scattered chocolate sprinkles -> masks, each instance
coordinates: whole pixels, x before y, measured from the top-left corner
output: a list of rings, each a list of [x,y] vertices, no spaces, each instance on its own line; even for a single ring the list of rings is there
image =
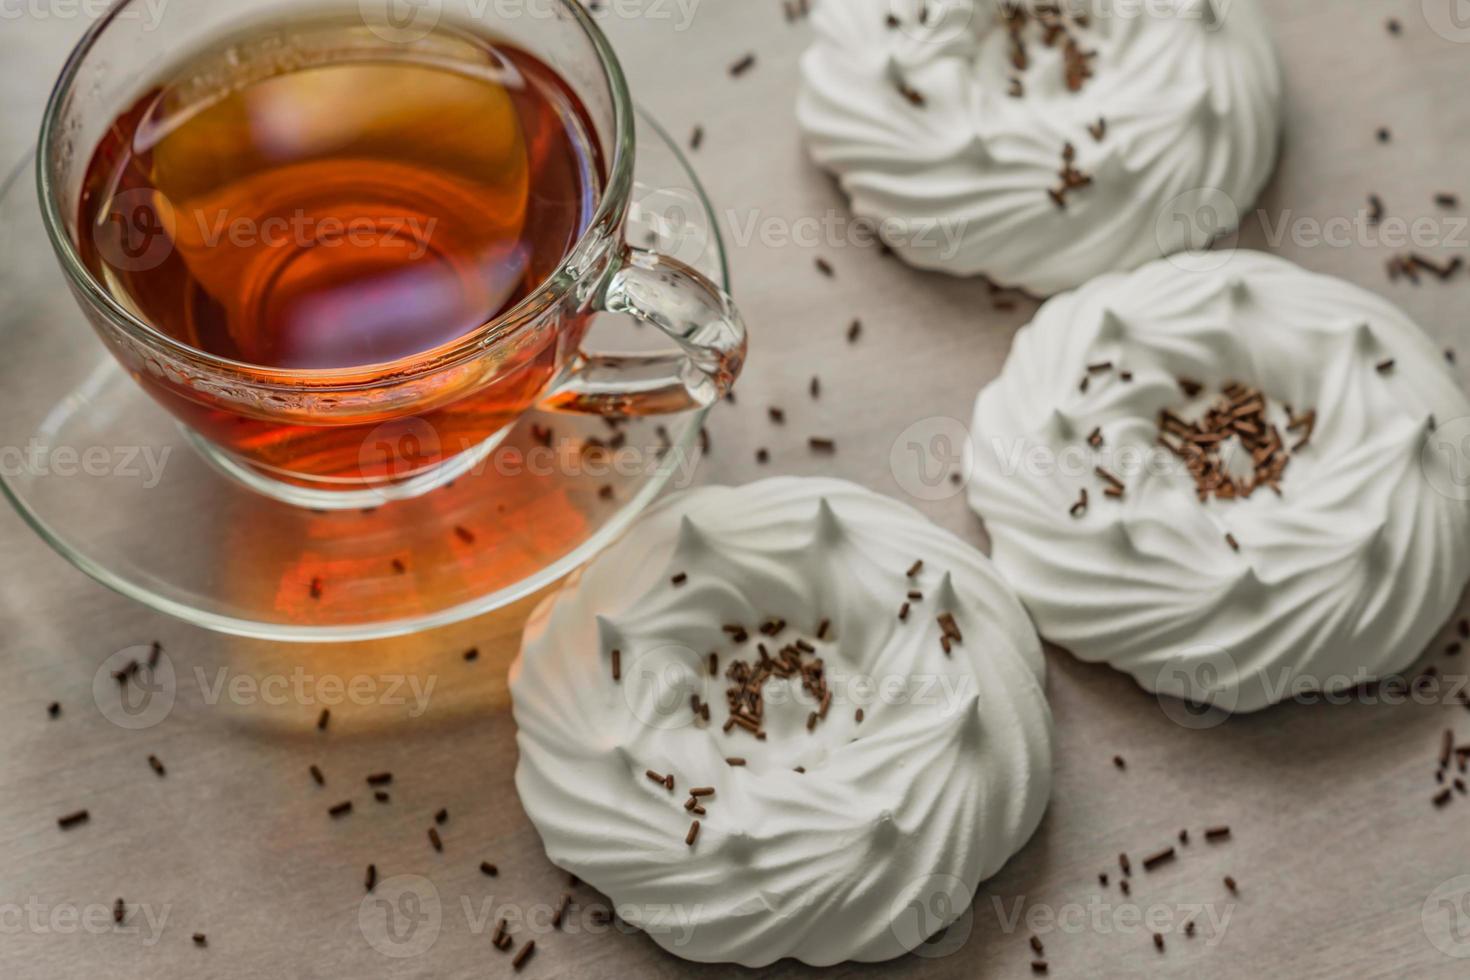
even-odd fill
[[[375,864],[369,864],[366,869],[365,884],[365,891],[372,892],[377,882],[377,870]]]
[[[828,260],[824,258],[819,257],[814,260],[814,264],[817,270],[823,275],[828,278],[835,278],[835,270]]]
[[[696,818],[691,824],[685,839],[686,846],[693,846],[698,836],[700,828],[700,822]]]
[[[1163,952],[1165,948],[1165,941],[1163,935],[1159,933],[1153,933],[1152,938],[1154,946],[1158,951]]]
[[[674,586],[680,586],[686,583],[688,578],[687,573],[680,572],[671,577],[671,584]]]
[[[730,66],[729,72],[732,77],[739,77],[743,75],[755,65],[756,61],[756,56],[753,52],[744,56]]]
[[[436,827],[431,826],[427,832],[428,839],[436,852],[443,852],[443,843]]]
[[[465,544],[474,544],[476,539],[472,531],[461,525],[455,525],[453,529],[454,535]]]
[[[330,709],[324,707],[319,715],[316,727],[320,731],[326,730],[330,721]]]
[[[1309,444],[1316,422],[1315,409],[1298,416],[1288,410],[1287,431],[1304,433],[1289,450],[1277,426],[1268,419],[1266,398],[1260,390],[1236,381],[1224,385],[1221,395],[1198,421],[1188,421],[1166,408],[1159,412],[1157,441],[1184,462],[1195,483],[1199,501],[1247,498],[1263,485],[1280,495],[1280,482],[1293,454]],[[1232,473],[1226,463],[1225,450],[1230,439],[1236,439],[1250,455],[1252,474],[1243,479]],[[1179,379],[1180,388],[1193,398],[1203,389],[1195,382]],[[1239,549],[1232,536],[1226,537],[1232,548]]]
[[[1117,769],[1122,770],[1126,768],[1126,761],[1119,755],[1114,755],[1112,759],[1113,764]]]
[[[1231,876],[1228,875],[1223,878],[1223,882],[1226,888],[1233,894],[1238,894],[1238,886],[1236,880]]]
[[[619,682],[621,678],[621,651],[618,649],[613,649],[610,654],[611,664],[611,674],[614,682]]]
[[[689,144],[691,150],[697,151],[701,147],[704,137],[704,130],[702,126],[695,126],[691,134]]]
[[[1230,837],[1231,833],[1230,827],[1226,826],[1217,826],[1206,829],[1205,834],[1206,840],[1211,841],[1223,840]]]
[[[498,876],[498,869],[496,865],[486,861],[482,861],[479,866],[479,870],[485,875],[490,877],[494,877]]]
[[[353,805],[350,800],[338,803],[329,808],[328,812],[331,817],[335,818],[339,818],[348,814],[352,811]]]
[[[448,821],[448,809],[442,808],[435,813],[434,817],[435,823],[442,825]]]
[[[862,325],[860,319],[854,319],[849,326],[847,333],[847,341],[850,343],[855,343],[861,335]]]
[[[318,786],[322,786],[325,782],[323,773],[317,765],[313,764],[309,766],[309,772],[313,780]]]
[[[126,904],[123,898],[117,898],[114,904],[113,911],[113,919],[116,924],[122,924],[126,917]]]
[[[742,767],[746,765],[746,759],[742,757],[727,757],[725,761],[730,767]]]
[[[52,701],[48,706],[47,711],[48,715],[53,719],[59,717],[61,710],[61,705],[57,702]]]
[[[836,444],[833,439],[824,437],[811,437],[808,441],[812,451],[824,453],[833,453],[836,449]]]
[[[89,819],[89,812],[86,810],[80,810],[58,818],[58,825],[63,830],[68,830],[87,822]]]
[[[311,598],[316,599],[320,599],[323,593],[323,581],[321,577],[313,577],[310,582],[309,591]]]
[[[192,940],[196,946],[203,947],[207,947],[207,936],[203,933],[193,933]]]
[[[160,777],[166,776],[166,770],[164,764],[160,761],[156,755],[149,754],[147,758],[150,768]]]

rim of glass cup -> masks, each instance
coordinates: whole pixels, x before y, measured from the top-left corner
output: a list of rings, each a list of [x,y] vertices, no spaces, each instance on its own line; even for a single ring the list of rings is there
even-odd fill
[[[572,551],[524,579],[478,597],[426,615],[355,625],[314,625],[262,622],[206,611],[132,581],[70,545],[34,511],[10,481],[0,476],[0,491],[24,521],[51,548],[91,578],[124,597],[185,622],[228,635],[280,642],[361,642],[396,637],[447,626],[506,607],[552,585],[575,570],[623,533],[666,487],[676,468],[669,465],[661,469],[607,522]],[[730,287],[729,265],[720,225],[711,200],[680,146],[651,115],[635,108],[639,120],[656,132],[685,172],[705,214],[719,261],[719,285],[727,291]],[[697,410],[671,450],[670,459],[694,451],[709,407]],[[0,183],[0,201],[15,191],[32,161],[24,159]]]
[[[347,368],[297,369],[266,367],[211,354],[173,338],[129,311],[104,287],[82,261],[61,214],[47,163],[59,132],[60,115],[86,59],[104,32],[124,11],[147,0],[120,0],[90,27],[70,53],[45,107],[36,155],[37,187],[44,228],[67,278],[117,328],[151,348],[162,348],[173,356],[230,376],[233,380],[253,388],[295,390],[306,386],[315,392],[348,391],[379,382],[385,373],[404,381],[449,368],[483,354],[486,347],[513,335],[561,298],[565,286],[573,283],[590,241],[616,235],[631,197],[636,140],[633,103],[625,74],[608,38],[577,0],[554,0],[568,13],[593,45],[611,94],[614,144],[606,184],[593,218],[553,272],[516,306],[464,335],[433,349],[390,361]]]

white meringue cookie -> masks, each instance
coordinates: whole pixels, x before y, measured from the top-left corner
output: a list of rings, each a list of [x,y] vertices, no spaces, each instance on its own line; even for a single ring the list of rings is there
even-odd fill
[[[1022,607],[982,554],[898,502],[838,480],[777,478],[738,488],[700,488],[665,499],[533,615],[509,678],[521,754],[515,784],[551,860],[610,896],[617,910],[670,952],[690,960],[762,966],[787,956],[815,965],[889,959],[912,949],[969,909],[975,888],[1028,840],[1044,814],[1051,783],[1051,727],[1039,641]],[[757,641],[773,654],[800,636],[824,662],[833,700],[825,719],[808,731],[811,705],[797,682],[767,681],[763,742],[741,727],[725,733],[727,669],[734,659],[755,661]],[[694,846],[685,845],[691,818],[683,803],[695,786],[713,786]],[[951,612],[963,636],[946,656],[936,616]],[[896,615],[910,588],[923,591],[903,623]],[[773,616],[790,624],[774,638],[756,631]],[[710,722],[696,721],[691,693],[710,705]],[[673,793],[646,776],[648,770],[676,778]],[[738,644],[723,626],[744,624],[751,637]],[[611,679],[611,650],[620,650],[621,682]],[[708,672],[708,652],[719,652],[719,677]],[[921,557],[925,565],[912,579],[905,572]],[[831,621],[824,641],[816,639],[823,619]]]
[[[985,274],[998,283],[1045,295],[1187,248],[1202,247],[1251,207],[1275,166],[1281,123],[1282,74],[1257,0],[1099,0],[1079,6],[1092,14],[1074,34],[1082,51],[1095,51],[1090,76],[1077,92],[1067,86],[1066,44],[1046,45],[1034,20],[1024,31],[1027,66],[1015,69],[1000,0],[921,0],[929,15],[919,23],[920,0],[844,0],[818,5],[812,17],[817,39],[803,58],[798,117],[816,162],[837,175],[856,215],[879,223],[885,241],[911,265],[961,275]],[[1068,192],[1064,211],[1051,198],[1067,143],[1076,149],[1075,167],[1092,178],[1091,185]],[[1009,93],[1012,77],[1024,87],[1020,98]],[[1088,131],[1105,119],[1100,139]]]
[[[993,542],[993,559],[1022,597],[1044,636],[1086,661],[1104,662],[1130,674],[1144,689],[1245,712],[1313,691],[1339,692],[1409,666],[1452,613],[1470,574],[1470,488],[1435,445],[1456,432],[1470,436],[1470,403],[1430,339],[1400,309],[1362,289],[1261,253],[1237,252],[1217,272],[1186,271],[1168,259],[1126,275],[1110,275],[1048,302],[1018,335],[1001,375],[979,395],[974,422],[969,503],[983,516]],[[1317,418],[1308,446],[1292,453],[1278,496],[1263,488],[1246,499],[1198,501],[1194,478],[1156,440],[1161,409],[1184,415],[1180,377],[1218,388],[1231,379],[1261,390],[1271,402]],[[1127,484],[1122,500],[1106,499],[1092,466],[1101,464]],[[1084,514],[1068,516],[1083,487],[1092,494]],[[1093,364],[1114,366],[1092,375],[1084,392],[1078,382]],[[1102,448],[1088,445],[1094,426],[1101,429]]]

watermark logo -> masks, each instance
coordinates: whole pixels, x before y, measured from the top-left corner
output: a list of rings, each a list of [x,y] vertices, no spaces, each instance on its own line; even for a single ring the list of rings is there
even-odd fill
[[[1201,730],[1217,727],[1230,717],[1238,704],[1240,681],[1239,672],[1234,658],[1228,650],[1212,644],[1197,644],[1178,651],[1160,667],[1153,684],[1160,707],[1168,718],[1183,728]]]
[[[1470,500],[1470,417],[1460,417],[1439,424],[1428,433],[1421,451],[1421,465],[1427,480],[1434,489],[1445,497],[1456,500]]]
[[[442,16],[442,0],[358,0],[360,14],[363,22],[374,35],[391,44],[412,44],[425,38],[436,28]]]
[[[105,217],[93,227],[93,243],[109,266],[124,272],[147,272],[158,268],[174,253],[173,231],[177,226],[177,214],[166,196],[154,191],[140,188],[118,193],[109,203]]]
[[[443,459],[443,448],[437,429],[428,421],[420,417],[406,417],[387,421],[375,427],[365,438],[359,449],[359,470],[365,479],[390,481],[408,478],[423,471],[428,466]]]
[[[1203,272],[1214,271],[1227,265],[1234,253],[1235,232],[1240,222],[1240,211],[1233,199],[1220,188],[1202,187],[1183,192],[1166,203],[1156,216],[1155,237],[1160,256],[1184,271]]]
[[[1460,875],[1443,882],[1431,892],[1421,907],[1421,923],[1426,936],[1434,947],[1447,956],[1456,959],[1470,959],[1470,875]]]
[[[952,954],[964,946],[973,931],[974,921],[971,889],[960,879],[952,875],[937,873],[921,879],[912,897],[895,899],[890,909],[890,928],[902,948],[923,958],[942,958]]]
[[[417,875],[399,875],[381,881],[360,903],[358,919],[359,929],[371,947],[382,955],[396,959],[409,958],[426,954],[438,938],[442,926],[443,912],[439,892],[428,879]]]
[[[1424,18],[1432,31],[1441,38],[1454,43],[1470,43],[1470,0],[1422,0],[1422,10]]]
[[[149,645],[137,645],[118,650],[107,657],[94,674],[92,688],[94,701],[102,715],[119,728],[131,730],[140,730],[152,727],[163,721],[171,712],[177,695],[177,680],[174,666],[166,653]]]
[[[918,421],[905,428],[892,443],[889,454],[890,471],[901,489],[914,498],[926,501],[937,501],[950,498],[958,494],[971,475],[973,460],[965,450],[970,437],[969,429],[959,420],[945,416],[932,416]]]
[[[621,692],[633,716],[649,728],[657,730],[674,730],[694,724],[691,696],[703,693],[703,684],[694,666],[701,659],[695,651],[679,645],[664,645],[649,650],[637,656],[630,665],[625,663],[622,668]]]
[[[710,246],[709,224],[703,220],[703,203],[693,191],[682,188],[662,188],[635,181],[628,216],[627,236],[634,244],[676,259],[692,267],[697,267],[707,254]]]

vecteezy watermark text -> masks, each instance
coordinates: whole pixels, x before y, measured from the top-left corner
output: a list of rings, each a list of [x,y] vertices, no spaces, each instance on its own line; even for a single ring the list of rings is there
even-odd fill
[[[164,470],[172,450],[172,446],[90,446],[50,445],[32,437],[24,446],[0,446],[0,474],[8,479],[88,476],[96,478],[113,477],[125,479],[141,480],[144,488],[153,489],[161,482]]]

